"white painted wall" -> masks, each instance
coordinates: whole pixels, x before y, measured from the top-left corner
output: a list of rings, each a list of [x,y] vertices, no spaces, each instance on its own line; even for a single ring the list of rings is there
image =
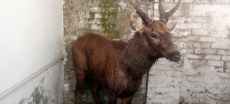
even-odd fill
[[[0,0],[0,65],[0,94],[26,78],[42,68],[54,60],[62,56],[63,52],[63,46],[62,11],[62,0]],[[48,95],[48,92],[58,94],[62,93],[62,76],[62,62],[59,62],[54,65],[44,72],[33,79],[13,92],[0,99],[0,104],[15,104],[20,102],[22,98],[29,98],[31,94],[33,89],[38,86],[42,86],[44,90],[44,96],[46,95],[51,97],[52,94]],[[52,90],[55,87],[59,89],[56,91]],[[57,104],[57,99],[52,99],[55,100],[55,104]],[[45,78],[42,84],[40,81]],[[12,103],[12,100],[7,98],[14,98]]]

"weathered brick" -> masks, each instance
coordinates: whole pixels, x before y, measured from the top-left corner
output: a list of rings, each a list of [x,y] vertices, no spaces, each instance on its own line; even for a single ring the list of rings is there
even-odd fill
[[[194,43],[194,47],[199,48],[201,47],[201,43]]]
[[[193,54],[187,54],[186,57],[192,59],[201,59],[203,57]]]
[[[188,103],[193,103],[198,104],[199,102],[199,100],[195,98],[191,97],[187,98],[185,98],[184,101]]]
[[[216,3],[225,4],[230,3],[230,1],[228,0],[216,0]]]
[[[187,88],[196,88],[198,86],[197,83],[197,82],[185,80],[181,82],[182,86],[183,86]]]
[[[208,94],[206,100],[207,102],[204,104],[218,104],[218,99],[211,97],[210,94]]]
[[[187,48],[193,48],[194,47],[194,43],[192,42],[187,42]]]
[[[205,59],[217,60],[220,60],[221,56],[219,55],[207,55],[206,54]]]
[[[230,56],[222,56],[222,60],[226,61],[230,61]]]
[[[191,60],[190,58],[190,61],[189,61],[193,67],[193,68],[197,68],[201,66],[206,66],[207,64],[207,60],[203,60],[199,59]]]
[[[216,40],[216,38],[212,37],[208,37],[202,36],[201,38],[200,36],[200,41],[207,42],[215,42]]]
[[[212,43],[201,43],[201,47],[204,48],[210,48],[211,44]]]
[[[191,34],[196,35],[209,35],[209,31],[208,31],[204,29],[192,29],[191,32]]]
[[[211,48],[225,49],[229,49],[228,48],[230,44],[230,40],[226,39],[217,39],[213,44],[212,42]]]
[[[223,61],[219,61],[209,60],[207,64],[208,65],[221,67],[225,64],[224,63]]]
[[[217,67],[211,67],[210,70],[214,72],[226,72],[225,68],[223,67],[225,66],[221,66]]]
[[[194,49],[187,49],[187,53],[190,54],[194,53]]]
[[[188,42],[189,41],[195,41],[199,40],[199,36],[189,35],[187,37]]]
[[[206,87],[204,88],[209,89],[211,88],[209,86],[213,84],[220,83],[221,83],[221,79],[217,76],[217,74],[212,75],[214,76],[204,76],[203,78],[203,82],[206,83]],[[215,71],[215,73],[216,73],[216,72]]]
[[[198,77],[188,76],[187,79],[188,81],[192,81],[196,82],[203,79],[201,78],[203,77]]]
[[[203,26],[203,23],[210,22],[211,21],[211,17],[194,17],[196,18],[191,18],[191,22],[200,23],[202,23]],[[210,24],[209,23],[209,25],[210,25]]]
[[[186,36],[190,34],[190,30],[180,29],[175,29],[172,31],[171,32],[173,35],[173,37],[181,37]]]
[[[198,93],[205,93],[205,88],[199,88],[193,87],[195,88],[190,88],[190,90],[188,91],[195,93],[193,92]]]
[[[220,78],[229,79],[230,81],[230,73],[218,73],[218,75]],[[229,84],[230,84],[230,82],[228,83]],[[229,86],[230,86],[230,85],[229,85]]]
[[[211,54],[215,54],[217,51],[217,49],[213,49],[209,48],[211,49],[204,49],[203,48],[202,53]]]
[[[197,10],[199,11],[192,10],[191,12],[190,10],[190,15],[196,17],[205,17],[206,15],[206,11],[204,10]]]
[[[182,49],[186,48],[187,44],[186,42],[178,42],[177,47],[178,49]]]
[[[199,76],[200,72],[198,71],[186,71],[182,74],[184,74],[188,76]]]
[[[223,38],[227,38],[229,33],[229,31],[220,31],[214,30],[210,32],[210,34],[212,37],[216,37],[219,38],[217,37]]]
[[[202,24],[201,28],[205,29],[209,29],[213,26],[212,25],[210,22],[213,20],[212,19],[211,17],[204,17],[208,19],[206,20],[210,21],[206,23],[202,23]],[[207,18],[211,18],[209,19]]]
[[[222,94],[222,93],[226,88],[226,86],[224,85],[220,86],[222,85],[217,85],[209,88],[207,88],[209,92],[209,93],[214,94]],[[219,96],[215,98],[219,99],[222,98],[220,97],[222,96]]]
[[[195,53],[202,53],[202,50],[200,48],[196,48],[195,51]]]
[[[197,3],[215,3],[215,0],[196,0]]]
[[[226,50],[218,50],[218,52],[216,53],[223,55],[230,55],[230,51]]]
[[[226,62],[226,65],[227,69],[230,69],[230,62]]]
[[[197,93],[196,99],[197,98],[204,100],[206,98],[206,94],[204,93]],[[201,103],[201,100],[200,101]]]

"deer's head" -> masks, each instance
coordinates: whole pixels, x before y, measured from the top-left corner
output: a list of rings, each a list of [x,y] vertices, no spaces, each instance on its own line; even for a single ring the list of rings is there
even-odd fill
[[[132,0],[132,2],[136,10],[136,13],[133,13],[131,17],[131,20],[130,25],[132,29],[138,32],[139,32],[140,35],[146,38],[146,43],[149,49],[157,51],[157,54],[159,54],[168,59],[175,62],[179,61],[181,56],[179,51],[177,51],[171,39],[171,29],[175,27],[176,23],[172,24],[174,25],[169,28],[166,25],[166,24],[169,18],[178,8],[181,1],[182,0],[180,0],[174,8],[167,12],[166,13],[162,5],[162,0],[159,0],[159,4],[158,11],[159,9],[160,19],[158,20],[153,20],[151,19],[140,9],[135,0]]]

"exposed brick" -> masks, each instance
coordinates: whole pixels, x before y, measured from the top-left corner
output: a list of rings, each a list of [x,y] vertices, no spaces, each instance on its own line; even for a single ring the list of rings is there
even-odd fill
[[[203,57],[193,54],[187,54],[186,57],[192,59],[201,59]]]
[[[210,32],[210,34],[212,37],[216,37],[227,38],[227,37],[229,33],[229,31],[220,31],[214,30]]]
[[[199,40],[199,36],[189,35],[187,37],[188,42],[189,41],[195,41]]]
[[[218,52],[216,53],[223,55],[230,55],[230,51],[226,50],[218,50]]]
[[[190,15],[196,17],[205,17],[206,15],[206,11],[204,10],[197,10],[199,11],[192,10],[194,11],[190,11]]]
[[[215,0],[196,0],[197,3],[215,3]]]
[[[220,78],[229,79],[230,81],[230,73],[218,73],[218,75]],[[230,84],[230,82],[228,83]],[[229,86],[230,86],[230,85],[229,85]]]
[[[230,1],[228,0],[216,0],[216,3],[225,4],[230,3]]]
[[[208,31],[204,29],[192,29],[191,32],[191,34],[196,35],[209,35],[209,31]]]
[[[212,43],[211,48],[225,49],[228,49],[229,45],[230,44],[226,44],[219,42],[215,42],[217,43]]]
[[[202,50],[200,48],[196,48],[195,51],[195,53],[202,53]]]
[[[206,54],[205,59],[217,60],[220,60],[221,56],[219,55],[207,55]]]
[[[201,47],[204,48],[210,48],[211,44],[212,43],[201,43]]]
[[[180,49],[180,53],[182,54],[186,54],[188,52],[187,49]]]
[[[202,23],[202,24],[201,28],[206,29],[210,29],[212,26],[211,22],[210,24],[209,22],[213,21],[212,20],[212,18],[210,17],[204,17],[207,18],[208,22],[209,21],[208,23]],[[209,20],[209,18],[210,18],[210,19]]]
[[[187,49],[187,53],[189,54],[194,53],[194,49]]]
[[[192,42],[187,42],[187,48],[193,48],[194,47],[194,43]]]
[[[226,39],[217,39],[213,44],[212,42],[211,48],[225,49],[229,49],[228,48],[230,44],[230,40]]]
[[[226,70],[230,70],[230,62],[226,62],[226,64],[225,64],[227,68]]]
[[[225,64],[224,63],[223,61],[217,61],[211,60],[209,61],[208,61],[207,65],[216,66],[221,67]]]
[[[210,67],[211,71],[215,72],[219,72],[223,73],[227,71],[226,70],[222,65],[222,67],[220,66],[218,67],[211,67],[211,69]]]
[[[226,61],[230,61],[230,56],[222,56],[222,60]]]
[[[191,60],[189,61],[193,67],[194,68],[196,69],[201,66],[206,66],[207,64],[207,60],[195,59],[196,60]]]
[[[177,23],[190,23],[191,22],[191,18],[187,17],[181,17],[179,22]]]
[[[217,52],[217,49],[204,49],[203,48],[202,53],[210,54],[213,54]]]
[[[187,46],[186,42],[178,42],[177,47],[178,49],[182,49],[186,48],[186,44]]]
[[[200,36],[200,41],[207,42],[215,42],[216,40],[216,38],[212,37],[208,37],[202,36],[201,38]]]
[[[199,48],[201,47],[201,43],[194,43],[194,47]]]
[[[202,23],[203,26],[203,23],[210,22],[211,21],[211,17],[194,17],[196,18],[192,18],[191,21],[192,22],[198,23]]]
[[[179,29],[175,29],[175,32],[174,30],[170,32],[173,34],[173,37],[179,37],[188,36],[190,34],[190,30]]]

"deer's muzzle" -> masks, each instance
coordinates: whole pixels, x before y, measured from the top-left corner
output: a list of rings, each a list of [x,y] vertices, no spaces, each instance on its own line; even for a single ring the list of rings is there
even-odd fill
[[[181,56],[180,52],[179,51],[175,51],[175,52],[168,54],[166,58],[170,60],[170,61],[177,62],[180,60]]]

